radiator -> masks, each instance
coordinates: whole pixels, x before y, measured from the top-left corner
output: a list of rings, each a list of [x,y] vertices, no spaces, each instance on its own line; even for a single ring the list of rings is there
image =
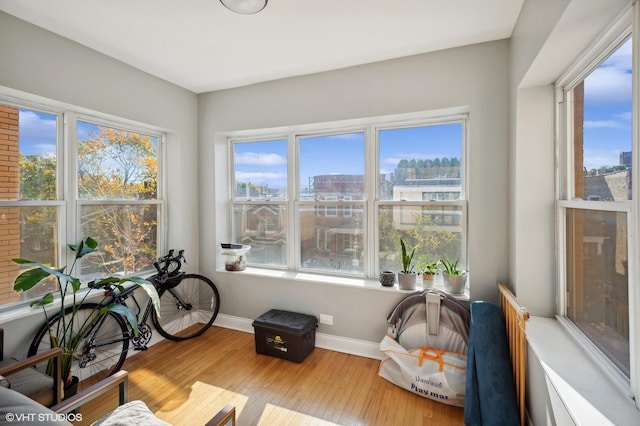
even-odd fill
[[[498,283],[500,295],[500,305],[505,317],[508,342],[513,371],[513,376],[516,389],[516,394],[520,412],[520,421],[522,426],[525,424],[525,390],[526,368],[526,322],[529,318],[529,312],[517,300],[514,295],[504,283]]]

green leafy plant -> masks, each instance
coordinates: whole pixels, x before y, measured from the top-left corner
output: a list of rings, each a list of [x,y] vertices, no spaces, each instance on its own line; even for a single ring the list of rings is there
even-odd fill
[[[12,261],[23,266],[34,266],[22,272],[14,281],[14,291],[26,291],[34,287],[44,279],[53,276],[57,280],[60,305],[58,313],[60,319],[58,331],[48,330],[52,347],[58,347],[62,349],[61,376],[67,384],[71,381],[71,371],[74,353],[82,342],[83,333],[91,320],[97,315],[89,315],[83,322],[77,325],[75,319],[78,307],[92,292],[87,291],[80,295],[81,283],[80,279],[71,275],[78,260],[87,255],[96,251],[98,243],[92,237],[88,237],[76,245],[68,244],[69,249],[75,252],[75,259],[68,273],[65,273],[66,266],[58,269],[54,269],[35,261],[17,258]],[[131,282],[143,288],[151,298],[157,313],[159,309],[159,298],[156,290],[152,283],[145,279],[137,277],[121,278],[110,277],[98,280],[95,285],[110,283],[124,291],[123,283]],[[136,336],[138,335],[138,328],[136,316],[130,309],[125,306],[113,303],[103,307],[101,302],[96,308],[96,314],[112,311],[125,317],[132,327]],[[46,307],[54,301],[53,293],[47,293],[42,298],[31,303],[31,307],[38,306],[42,307],[47,325],[50,322]],[[70,304],[72,308],[70,314],[65,315],[65,311]],[[72,298],[71,302],[65,299]],[[103,303],[107,296],[102,299]]]
[[[444,273],[451,275],[463,275],[467,272],[458,268],[459,259],[454,262],[446,261],[448,260],[441,259],[440,261],[443,265],[445,269],[444,268]]]
[[[420,270],[423,275],[436,275],[438,272],[438,262],[436,261],[425,261],[417,264],[416,267]]]
[[[401,248],[402,272],[408,274],[413,272],[414,267],[412,264],[413,257],[415,253],[415,247],[409,255],[405,243],[402,238],[400,240]]]

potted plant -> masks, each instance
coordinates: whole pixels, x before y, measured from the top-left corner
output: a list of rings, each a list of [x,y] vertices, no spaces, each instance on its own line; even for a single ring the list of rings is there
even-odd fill
[[[444,268],[443,275],[443,279],[445,291],[455,294],[461,294],[465,291],[467,275],[467,271],[459,269],[458,266],[459,260],[452,262],[441,259],[440,261]]]
[[[415,289],[416,285],[416,281],[417,275],[415,271],[413,271],[414,267],[412,264],[414,253],[415,255],[415,247],[409,254],[405,244],[405,243],[401,237],[400,241],[401,247],[401,252],[402,270],[398,272],[398,282],[400,290],[411,290]]]
[[[422,274],[423,278],[423,287],[430,287],[434,279],[435,275],[439,272],[438,265],[438,261],[425,261],[417,264],[416,266]]]
[[[75,252],[75,259],[68,273],[65,273],[66,266],[58,269],[48,267],[38,262],[17,258],[12,261],[23,266],[33,266],[33,268],[25,270],[14,281],[14,291],[26,291],[32,288],[46,278],[52,276],[57,280],[60,307],[57,312],[61,320],[63,333],[58,332],[54,334],[54,330],[48,330],[52,347],[58,347],[62,349],[61,366],[61,376],[65,382],[65,388],[69,387],[74,380],[71,371],[75,353],[82,341],[81,333],[87,324],[76,324],[74,319],[77,312],[75,308],[83,302],[92,292],[86,291],[80,297],[78,293],[81,287],[80,279],[71,275],[77,261],[86,255],[95,251],[98,244],[93,238],[89,237],[76,245],[68,244],[69,248]],[[144,288],[153,301],[154,307],[157,311],[159,307],[159,298],[156,290],[152,283],[142,278],[137,277],[121,278],[110,277],[98,280],[112,283],[116,287],[128,282],[132,282]],[[131,325],[137,336],[138,330],[136,315],[125,306],[118,304],[112,304],[105,307],[96,304],[97,309],[113,311],[124,316]],[[54,301],[53,293],[48,293],[41,298],[31,303],[31,307],[38,306],[42,307],[47,325],[50,322],[46,307]],[[70,314],[64,314],[68,306],[72,306]],[[93,317],[89,315],[85,322]]]

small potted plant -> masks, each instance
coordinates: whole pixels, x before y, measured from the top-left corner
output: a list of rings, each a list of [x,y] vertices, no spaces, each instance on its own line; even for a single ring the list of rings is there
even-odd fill
[[[414,266],[412,263],[415,252],[415,248],[409,253],[407,249],[404,241],[400,238],[401,250],[402,270],[398,272],[398,282],[400,290],[412,290],[416,288],[416,281],[417,275],[414,270]]]
[[[435,276],[439,272],[438,267],[438,261],[425,261],[417,264],[416,266],[422,274],[423,278],[423,287],[431,287]]]
[[[444,267],[443,276],[444,287],[447,292],[454,294],[460,294],[464,293],[466,287],[467,271],[458,268],[459,260],[452,262],[442,259],[440,261]]]

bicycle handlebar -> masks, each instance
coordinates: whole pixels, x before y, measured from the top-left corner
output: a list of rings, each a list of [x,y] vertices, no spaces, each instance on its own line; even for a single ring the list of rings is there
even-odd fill
[[[177,263],[178,267],[176,271],[171,271],[172,274],[176,272],[180,269],[182,262],[187,263],[186,259],[184,256],[184,249],[179,250],[178,254],[174,257],[175,249],[170,249],[168,254],[160,258],[155,262],[153,264],[155,268],[158,272],[158,275],[163,276],[169,274],[169,268],[172,262]]]

